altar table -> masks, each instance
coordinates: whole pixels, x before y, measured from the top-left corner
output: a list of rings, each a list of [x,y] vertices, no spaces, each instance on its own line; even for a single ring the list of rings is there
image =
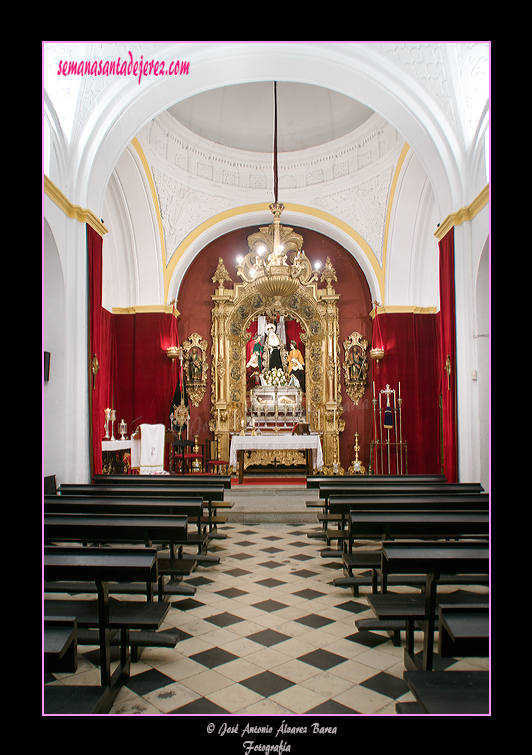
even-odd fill
[[[238,466],[239,478],[239,483],[242,483],[244,470],[244,452],[249,451],[260,450],[279,451],[283,450],[300,451],[305,451],[307,456],[307,473],[312,475],[312,469],[320,469],[323,465],[323,454],[319,435],[311,435],[271,434],[273,435],[249,436],[234,435],[231,441],[229,463],[235,470]]]

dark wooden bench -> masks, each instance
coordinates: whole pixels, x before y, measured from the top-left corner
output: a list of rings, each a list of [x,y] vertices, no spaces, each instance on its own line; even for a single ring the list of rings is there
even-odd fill
[[[426,595],[418,593],[406,593],[371,594],[368,598],[368,603],[378,618],[360,619],[355,620],[355,625],[358,630],[375,631],[385,631],[393,635],[394,646],[400,646],[400,631],[406,631],[406,653],[412,654],[414,646],[414,631],[423,631],[426,612]],[[438,609],[442,603],[444,608],[455,609],[458,605],[462,608],[481,608],[484,612],[488,610],[488,598],[485,594],[463,591],[443,595],[435,602]],[[441,579],[440,584],[445,583]],[[397,581],[402,584],[401,580]]]
[[[223,507],[229,507],[233,504],[224,501],[224,485],[208,482],[176,484],[149,483],[138,484],[112,484],[108,485],[100,484],[61,484],[58,489],[58,495],[75,495],[107,497],[151,497],[176,499],[193,496],[202,498],[209,514],[202,520],[209,533],[211,539],[222,539],[226,536],[217,532],[217,525],[225,523],[226,517],[218,516],[217,509]],[[153,476],[154,479],[166,479],[170,476]]]
[[[307,477],[307,489],[318,489],[322,486],[328,485],[353,488],[355,490],[361,486],[387,486],[428,484],[442,484],[447,482],[445,475],[431,474],[426,475],[381,475],[325,476],[315,476]],[[323,508],[324,504],[321,500],[316,501],[306,501],[307,508]]]
[[[470,510],[489,511],[489,494],[482,493],[451,495],[446,496],[429,494],[417,495],[396,493],[384,496],[367,496],[347,497],[333,495],[329,497],[328,514],[318,514],[318,519],[321,523],[321,527],[309,533],[307,537],[326,540],[328,545],[332,540],[343,541],[349,544],[348,513],[353,510],[412,510]],[[342,548],[335,550],[326,549],[322,551],[322,557],[340,557],[342,553]],[[329,528],[330,524],[335,524],[335,528]]]
[[[414,538],[422,540],[430,540],[470,538],[486,538],[489,533],[489,516],[488,512],[436,510],[398,511],[356,511],[349,513],[349,550],[342,554],[342,558],[345,577],[333,580],[334,587],[352,588],[354,596],[358,596],[360,586],[371,586],[372,593],[376,593],[380,582],[381,550],[352,550],[353,539],[396,540]],[[440,583],[448,585],[486,585],[489,580],[485,575],[440,575]],[[389,584],[406,586],[423,589],[425,584],[425,576],[421,574],[389,576]],[[363,628],[369,629],[372,620],[367,620]],[[363,570],[363,574],[353,574],[354,570]],[[397,629],[393,623],[387,629]]]
[[[169,609],[169,605],[163,602],[143,601],[109,601],[108,581],[142,581],[146,583],[158,582],[157,554],[155,549],[142,547],[132,548],[90,548],[74,547],[66,548],[53,546],[43,548],[43,579],[60,583],[66,580],[93,581],[98,585],[97,600],[57,599],[45,599],[43,615],[58,618],[75,617],[78,628],[96,629],[98,633],[100,677],[100,685],[91,686],[71,685],[44,685],[44,714],[63,714],[108,713],[117,694],[129,677],[131,660],[130,651],[130,632],[137,630],[154,632],[159,629]],[[110,647],[111,636],[120,631],[120,655],[118,667],[111,674]]]
[[[180,543],[180,552],[179,559],[190,562],[189,572],[199,564],[203,566],[210,566],[219,564],[219,556],[208,553],[209,544],[213,538],[212,532],[207,528],[206,523],[214,521],[210,518],[206,518],[202,515],[204,503],[201,496],[168,498],[148,494],[144,497],[132,497],[106,494],[90,496],[83,494],[81,495],[66,495],[44,496],[44,510],[49,513],[74,512],[126,513],[135,514],[179,514],[188,516],[192,524],[196,524],[196,531],[187,530],[186,541]],[[197,548],[195,555],[184,550],[187,545]],[[178,573],[186,575],[186,570],[180,569]]]
[[[45,672],[52,673],[74,673],[77,669],[77,621],[75,616],[56,617],[52,616],[44,616],[43,627],[43,648],[44,658],[43,667]]]
[[[490,706],[489,671],[408,671],[403,674],[405,682],[416,698],[416,703],[396,703],[396,713],[403,714],[462,715],[478,715],[489,714]]]
[[[347,547],[344,551],[323,551],[324,556],[341,555],[345,577],[333,580],[333,584],[338,587],[352,587],[355,597],[359,594],[359,587],[371,585],[372,591],[376,591],[379,579],[378,573],[381,563],[380,549],[363,550],[357,549],[353,550],[353,544],[356,539],[381,541],[387,539],[417,537],[421,539],[429,539],[474,537],[485,538],[489,533],[489,514],[487,509],[469,511],[466,503],[467,497],[460,496],[445,502],[450,506],[456,506],[452,510],[448,508],[441,509],[437,506],[443,499],[426,499],[424,508],[410,508],[410,503],[406,500],[404,510],[398,501],[393,503],[398,504],[393,508],[385,503],[377,504],[370,500],[367,504],[361,501],[351,505],[349,514],[346,518],[348,525]],[[401,581],[392,577],[392,583],[422,588],[424,584],[424,577],[419,575],[410,575]],[[485,584],[487,580],[483,577],[476,577],[471,581],[473,575],[459,575],[452,584]],[[369,570],[371,574],[357,575],[352,574],[355,569]],[[408,523],[416,520],[410,533]],[[371,533],[372,520],[376,526],[375,532]],[[358,527],[353,526],[358,516]],[[444,577],[444,583],[451,583]],[[367,521],[362,523],[361,516]],[[451,525],[450,516],[454,520]]]
[[[331,496],[347,498],[395,496],[393,495],[423,495],[428,496],[441,495],[445,496],[454,495],[471,495],[483,493],[483,487],[478,483],[419,483],[411,484],[401,483],[384,485],[368,484],[355,486],[329,483],[319,486],[319,498],[324,501],[323,507],[327,514],[328,503]]]
[[[163,600],[165,596],[164,576],[175,573],[172,569],[172,563],[175,559],[175,546],[186,542],[187,528],[187,518],[183,516],[167,515],[143,515],[80,513],[45,513],[43,519],[43,534],[45,543],[61,542],[92,543],[115,543],[126,544],[141,543],[150,548],[155,543],[170,544],[170,562],[168,570],[160,558],[158,560],[158,589],[159,599]],[[145,592],[150,601],[153,596],[153,584],[146,583]],[[52,592],[55,587],[55,583],[47,589]],[[166,595],[173,591],[167,590]]]
[[[231,476],[227,475],[219,475],[200,473],[192,473],[188,475],[107,475],[102,474],[93,475],[92,480],[93,484],[99,484],[106,486],[113,484],[124,486],[129,486],[134,484],[159,486],[158,485],[166,486],[170,485],[181,486],[189,484],[193,485],[204,484],[222,485],[226,489],[231,489]]]
[[[383,542],[381,549],[381,565],[382,591],[380,595],[368,595],[368,602],[377,617],[386,621],[400,618],[407,621],[408,647],[405,651],[405,664],[407,669],[428,671],[432,669],[433,658],[434,632],[436,619],[437,587],[442,574],[489,575],[489,542],[483,541],[445,542],[429,543],[414,541]],[[404,608],[398,613],[397,604],[397,594],[387,594],[388,579],[391,574],[425,574],[425,588],[423,618],[424,645],[421,660],[413,654],[413,623],[421,619],[415,610],[405,616]]]
[[[468,605],[464,606],[443,604],[438,606],[438,625],[439,629],[438,654],[440,658],[449,657],[489,657],[489,613],[488,606],[476,606]]]
[[[386,484],[391,483],[395,484],[399,482],[412,483],[422,482],[423,483],[438,483],[447,482],[445,475],[441,474],[421,474],[417,475],[327,475],[313,475],[307,477],[307,488],[315,488],[320,486],[320,484],[350,484],[354,485],[363,484]]]

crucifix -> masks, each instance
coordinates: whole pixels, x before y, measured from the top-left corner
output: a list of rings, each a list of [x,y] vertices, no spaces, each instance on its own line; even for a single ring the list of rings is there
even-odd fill
[[[450,379],[451,371],[451,364],[450,355],[447,355],[447,358],[445,364],[444,369],[447,374],[448,378],[448,390],[451,390],[451,383]]]

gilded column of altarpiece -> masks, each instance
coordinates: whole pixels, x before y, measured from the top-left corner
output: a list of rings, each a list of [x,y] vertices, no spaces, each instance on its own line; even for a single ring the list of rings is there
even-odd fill
[[[253,280],[239,271],[244,281],[226,289],[225,283],[232,280],[221,257],[212,280],[218,287],[212,298],[212,383],[210,428],[218,439],[219,458],[229,459],[230,434],[240,432],[247,407],[246,384],[246,344],[249,339],[248,327],[260,315],[265,315],[270,322],[275,322],[278,315],[297,320],[302,328],[301,339],[305,345],[306,417],[312,429],[322,433],[324,465],[321,471],[325,474],[343,474],[339,456],[339,434],[344,430],[345,422],[342,417],[340,377],[341,373],[339,339],[338,306],[339,295],[334,292],[333,284],[337,277],[328,258],[320,278],[311,269],[299,243],[284,245],[293,255],[263,278],[263,282]],[[271,283],[276,273],[290,279],[290,285],[272,290],[274,295],[265,295],[264,281]],[[282,237],[302,239],[288,229],[278,225],[274,230]],[[261,230],[273,235],[271,227]],[[292,289],[288,295],[280,295],[288,289]],[[255,234],[247,240],[256,241]]]

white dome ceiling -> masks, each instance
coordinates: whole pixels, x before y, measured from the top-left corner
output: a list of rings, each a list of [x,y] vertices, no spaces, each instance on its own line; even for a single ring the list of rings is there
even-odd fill
[[[169,108],[169,114],[192,132],[210,141],[235,149],[266,153],[273,153],[274,109],[273,82],[255,82],[212,89],[189,98]],[[365,122],[374,113],[371,109],[351,98],[328,89],[316,86],[292,82],[277,82],[277,148],[280,153],[306,149],[327,143],[353,131]]]

